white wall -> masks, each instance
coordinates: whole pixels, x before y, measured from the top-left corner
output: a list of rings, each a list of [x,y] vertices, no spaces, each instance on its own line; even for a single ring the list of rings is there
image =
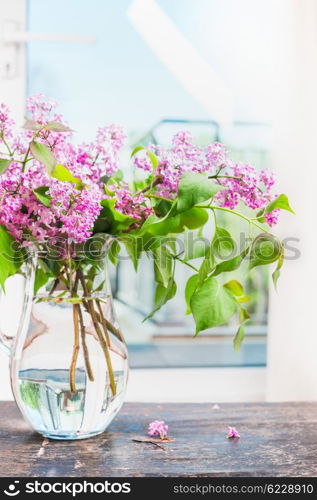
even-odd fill
[[[26,80],[25,75],[25,51],[23,45],[17,46],[3,43],[3,39],[5,32],[12,23],[16,23],[15,27],[22,31],[25,31],[26,13],[26,0],[1,0],[0,7],[0,102],[4,102],[9,105],[15,118],[21,121],[24,113],[24,107]],[[8,360],[6,355],[0,351],[0,399],[7,399],[11,393],[9,383]],[[9,302],[3,303],[0,298],[0,305],[1,323],[11,323],[11,319],[13,325],[17,315],[16,301],[17,299],[13,291]],[[5,322],[3,317],[5,315]]]
[[[276,106],[274,164],[276,170],[296,212],[296,217],[288,216],[283,217],[284,223],[279,231],[281,236],[291,236],[299,238],[301,255],[299,260],[287,262],[280,280],[278,294],[272,291],[270,301],[268,359],[267,400],[317,400],[317,268],[316,264],[317,248],[316,214],[317,154],[317,0],[279,0],[276,5],[282,33],[278,50],[278,64],[276,70]]]

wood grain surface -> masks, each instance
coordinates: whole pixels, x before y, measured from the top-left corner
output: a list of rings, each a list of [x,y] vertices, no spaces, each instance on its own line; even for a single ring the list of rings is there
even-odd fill
[[[44,477],[110,477],[203,476],[230,477],[247,476],[317,476],[317,403],[235,404],[222,404],[219,410],[213,409],[213,404],[155,404],[127,403],[106,432],[94,438],[80,441],[44,441],[43,437],[33,432],[25,422],[15,404],[11,402],[0,402],[0,436],[1,476]],[[135,441],[146,439],[147,424],[155,419],[164,419],[169,426],[169,435],[176,439],[159,447],[153,444]],[[235,426],[241,434],[241,440],[226,440],[227,425]]]

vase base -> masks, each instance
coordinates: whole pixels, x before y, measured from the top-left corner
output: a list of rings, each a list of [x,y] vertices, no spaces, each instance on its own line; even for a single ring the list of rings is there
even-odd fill
[[[78,431],[78,432],[71,431],[67,432],[64,431],[51,433],[47,432],[38,432],[41,434],[46,438],[52,440],[78,440],[87,439],[98,435],[105,431],[103,430],[99,431],[89,432],[82,432]]]

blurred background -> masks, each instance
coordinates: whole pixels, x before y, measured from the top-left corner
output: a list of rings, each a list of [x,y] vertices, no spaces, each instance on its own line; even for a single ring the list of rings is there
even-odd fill
[[[182,268],[178,270],[179,293],[152,321],[142,323],[143,317],[151,310],[154,290],[151,264],[144,259],[136,276],[129,262],[121,262],[117,269],[110,269],[118,316],[130,350],[131,375],[127,399],[135,401],[223,401],[304,400],[317,399],[317,335],[315,323],[316,270],[314,264],[316,236],[313,201],[317,175],[315,162],[317,107],[316,89],[317,79],[317,4],[312,0],[145,0],[1,0],[0,21],[0,100],[9,104],[18,120],[23,121],[25,96],[40,92],[57,100],[61,111],[77,134],[77,141],[92,139],[97,126],[114,122],[124,126],[128,134],[127,147],[154,142],[168,144],[176,131],[189,129],[200,145],[217,139],[224,142],[234,158],[252,163],[258,168],[270,167],[278,174],[280,191],[288,194],[297,216],[284,215],[276,233],[287,240],[286,264],[280,281],[278,294],[271,289],[269,269],[253,270],[244,282],[251,298],[252,321],[247,328],[245,341],[239,353],[234,353],[232,341],[236,327],[234,323],[208,331],[193,339],[193,322],[185,316],[184,287],[189,275]],[[19,308],[18,288],[13,279],[1,306],[1,326],[15,329]],[[0,399],[10,399],[8,362],[0,352]],[[231,230],[237,222],[224,219]]]

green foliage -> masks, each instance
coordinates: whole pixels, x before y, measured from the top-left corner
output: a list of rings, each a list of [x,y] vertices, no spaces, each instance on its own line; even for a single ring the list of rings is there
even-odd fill
[[[191,230],[197,229],[202,227],[208,222],[209,216],[208,212],[205,208],[200,208],[192,207],[192,208],[186,211],[181,214],[181,220],[182,228],[186,227],[187,228]]]
[[[46,124],[44,128],[51,131],[56,132],[62,133],[63,132],[72,132],[72,129],[65,125],[61,123],[55,121],[51,121]]]
[[[250,248],[248,247],[240,254],[228,260],[226,260],[216,265],[216,266],[213,272],[213,276],[216,276],[225,272],[229,272],[237,270],[240,266],[245,257],[248,255]]]
[[[217,226],[215,232],[212,244],[214,254],[219,259],[223,260],[232,254],[235,248],[234,242],[229,232],[225,229]]]
[[[234,350],[237,352],[239,351],[243,340],[244,340],[245,334],[245,330],[244,325],[240,325],[236,334],[233,341],[234,346]]]
[[[192,231],[187,231],[184,236],[184,244],[185,250],[183,258],[184,261],[188,261],[199,258],[205,257],[207,252],[209,248],[208,244],[206,240],[202,238],[197,238]]]
[[[137,271],[138,267],[139,259],[141,255],[142,251],[142,239],[135,236],[131,234],[123,234],[118,237],[119,241],[123,243],[126,249],[127,253],[131,260],[133,264],[135,271]]]
[[[17,243],[4,226],[0,224],[0,285],[4,291],[5,282],[7,278],[15,274],[19,269],[23,261],[23,252],[19,248]]]
[[[153,235],[166,235],[184,232],[186,228],[193,230],[203,226],[208,220],[208,214],[206,210],[202,208],[192,208],[180,214],[177,213],[175,204],[173,205],[163,218],[154,214],[150,215],[143,225],[141,230],[141,234],[147,232]]]
[[[160,283],[157,284],[155,295],[154,304],[154,308],[152,312],[144,319],[144,321],[150,318],[164,305],[175,296],[177,290],[177,286],[175,281],[173,277],[171,277],[166,288],[164,285]]]
[[[21,397],[25,404],[30,408],[35,410],[39,410],[41,405],[40,400],[41,396],[40,395],[40,387],[38,383],[27,381],[22,381],[20,385],[20,391]]]
[[[186,314],[190,314],[191,312],[191,307],[190,302],[193,295],[197,287],[199,279],[199,275],[197,274],[193,274],[187,281],[187,283],[185,289],[185,297],[187,308]]]
[[[227,322],[237,310],[237,302],[229,291],[219,283],[217,279],[211,276],[205,280],[203,284],[196,289],[190,300],[190,306],[196,325],[196,335],[201,331],[221,325]]]
[[[75,185],[77,189],[81,189],[83,188],[83,184],[81,180],[77,177],[74,176],[64,165],[60,164],[56,164],[55,168],[51,174],[52,177],[57,179],[60,181],[65,182],[69,182]]]
[[[250,258],[250,263],[249,267],[251,269],[257,266],[270,264],[278,260],[282,252],[282,246],[275,236],[268,233],[260,233],[254,240],[251,247]]]
[[[163,285],[163,287],[167,288],[173,273],[173,260],[172,256],[166,247],[167,246],[161,246],[154,250],[153,249],[154,261],[154,271],[155,279],[157,283]]]
[[[271,212],[275,209],[279,209],[288,211],[292,213],[292,214],[296,214],[295,213],[290,206],[288,198],[285,194],[281,194],[274,200],[269,204],[265,211],[265,213],[267,213]]]
[[[39,187],[34,190],[33,191],[34,194],[41,203],[47,207],[50,207],[51,205],[51,198],[49,194],[48,195],[49,187],[42,186],[40,187]]]
[[[140,151],[145,149],[145,147],[143,146],[136,146],[131,153],[131,158]]]
[[[216,184],[209,180],[205,175],[193,172],[189,172],[184,174],[179,183],[178,191],[177,210],[181,212],[188,210],[195,205],[211,199],[219,190],[223,189],[222,186]]]
[[[244,294],[243,285],[242,287],[241,283],[236,280],[232,280],[224,284],[224,287],[228,289],[233,295],[238,296],[243,296]]]
[[[115,238],[110,245],[108,250],[108,254],[109,258],[113,265],[117,266],[118,262],[118,257],[121,249],[119,243]]]
[[[47,174],[51,177],[53,173],[57,162],[54,156],[51,151],[47,146],[42,143],[33,140],[30,144],[30,150],[34,158],[45,165]]]
[[[147,232],[153,235],[160,235],[162,236],[170,234],[182,232],[183,228],[181,221],[181,215],[171,216],[169,212],[166,216],[161,218],[155,215],[156,214],[151,214],[145,222],[142,227],[141,234]]]
[[[34,284],[34,295],[36,295],[39,290],[40,289],[46,284],[52,275],[52,274],[45,271],[42,267],[38,266],[36,270]]]
[[[205,256],[204,260],[203,260],[199,270],[198,277],[199,275],[199,283],[201,284],[213,270],[215,265],[215,260],[212,245],[212,243],[207,250]]]
[[[284,249],[283,246],[280,255],[278,259],[276,268],[274,272],[272,274],[272,278],[275,289],[277,289],[277,283],[280,276],[280,271],[283,265],[284,261]]]
[[[135,219],[119,212],[115,209],[116,199],[104,199],[101,203],[102,209],[97,220],[96,221],[94,227],[94,233],[100,233],[117,234],[131,226],[135,221]]]
[[[245,330],[244,326],[246,322],[250,319],[250,316],[247,310],[243,308],[241,308],[239,318],[240,316],[240,325],[236,334],[233,341],[234,347],[234,349],[236,352],[240,350],[240,347],[245,335]]]
[[[156,170],[157,167],[159,163],[159,161],[157,157],[152,151],[148,150],[147,153],[149,157],[152,164],[154,170]]]

